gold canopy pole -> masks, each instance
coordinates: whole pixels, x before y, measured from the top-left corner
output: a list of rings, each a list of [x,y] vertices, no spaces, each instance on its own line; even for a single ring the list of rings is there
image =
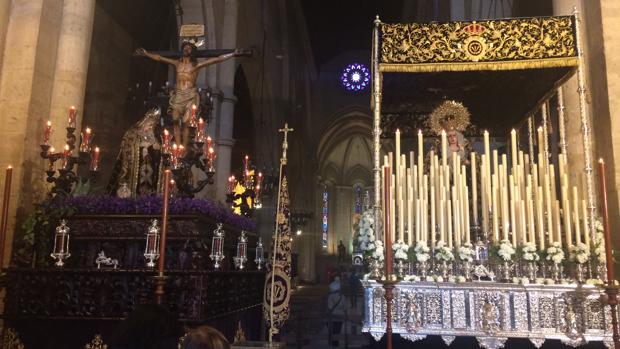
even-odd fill
[[[583,54],[581,46],[580,24],[579,13],[575,7],[573,11],[575,19],[576,43],[579,62],[577,69],[578,77],[579,108],[582,127],[582,140],[583,144],[586,182],[586,186],[589,214],[589,221],[590,233],[594,233],[594,219],[596,212],[596,206],[593,179],[592,156],[589,115],[588,117],[586,106],[586,96],[584,64]]]
[[[533,167],[535,162],[534,147],[534,123],[533,116],[530,115],[527,120],[528,124],[527,123],[528,131],[528,151],[530,159],[530,163]]]
[[[372,40],[372,51],[371,64],[373,84],[372,85],[372,92],[373,98],[372,102],[373,116],[373,157],[374,169],[373,167],[375,193],[374,194],[374,210],[375,222],[381,222],[381,178],[380,157],[381,145],[380,147],[381,124],[381,74],[379,70],[379,34],[381,22],[378,15],[374,21],[374,26]],[[374,229],[376,230],[375,238],[380,240],[382,235],[378,229]]]
[[[545,101],[542,105],[541,109],[542,119],[542,124],[544,140],[544,144],[538,146],[542,146],[544,151],[544,164],[540,164],[545,168],[547,172],[549,167],[550,161],[549,157],[548,130],[548,101]]]

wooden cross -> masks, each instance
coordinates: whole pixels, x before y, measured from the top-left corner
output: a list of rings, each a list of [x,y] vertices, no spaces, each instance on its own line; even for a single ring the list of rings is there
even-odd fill
[[[285,162],[286,162],[287,156],[288,142],[287,140],[288,132],[290,132],[294,131],[294,129],[288,127],[288,123],[285,123],[285,125],[283,129],[279,129],[279,133],[280,132],[284,133],[284,138],[282,147],[283,149],[283,155],[281,160]]]

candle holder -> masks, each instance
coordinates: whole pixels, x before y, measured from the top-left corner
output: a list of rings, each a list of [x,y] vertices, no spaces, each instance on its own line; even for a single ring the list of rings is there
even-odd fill
[[[444,260],[442,260],[438,268],[439,268],[439,272],[444,281],[447,281],[451,273],[452,267],[452,263],[450,263]]]
[[[49,255],[56,261],[55,265],[58,267],[64,267],[64,260],[68,259],[71,255],[69,248],[70,233],[70,229],[67,225],[67,221],[63,219],[60,221],[60,225],[56,227],[56,232],[55,232],[53,252]]]
[[[469,282],[472,281],[472,272],[473,268],[472,266],[472,262],[468,261],[463,261],[462,266],[462,270],[463,276],[465,279],[465,280]]]
[[[417,262],[418,269],[418,273],[421,281],[426,281],[426,280],[428,276],[428,267],[429,269],[428,263],[427,261]]]
[[[405,270],[406,266],[405,262],[401,259],[397,259],[395,262],[396,272],[397,270],[397,276],[400,280],[401,279],[405,276]]]
[[[370,274],[370,278],[373,279],[377,280],[381,279],[383,267],[383,263],[377,259],[375,258],[370,258],[369,264]]]
[[[504,282],[512,282],[512,273],[514,266],[514,264],[509,261],[503,261],[502,265],[500,266],[500,270],[501,280]]]
[[[262,238],[259,237],[256,248],[255,253],[255,258],[254,262],[255,262],[257,266],[257,270],[261,270],[262,269],[262,265],[265,261],[264,256],[264,250],[262,242]]]
[[[40,145],[41,151],[40,156],[44,159],[48,160],[49,164],[46,172],[47,176],[46,181],[54,184],[49,194],[51,196],[58,196],[66,197],[70,196],[74,186],[80,179],[77,173],[82,173],[81,179],[85,182],[90,181],[95,183],[99,172],[99,148],[95,148],[94,154],[91,150],[90,139],[86,139],[83,135],[84,146],[80,146],[80,150],[77,157],[70,154],[76,149],[76,145],[75,127],[66,127],[66,145],[62,152],[55,152],[53,147],[46,142]],[[62,160],[60,168],[56,172],[55,164],[58,160]],[[80,167],[89,168],[80,171]],[[89,131],[88,138],[92,137]]]
[[[550,266],[551,272],[551,278],[557,283],[559,283],[562,279],[562,267],[561,263],[554,263],[552,262]]]
[[[214,261],[214,267],[216,270],[220,268],[220,263],[225,257],[223,252],[223,248],[225,232],[222,227],[222,223],[218,223],[217,228],[213,231],[213,235],[210,258]]]
[[[215,158],[215,154],[212,147],[205,147],[204,138],[201,131],[197,133],[197,126],[188,126],[190,133],[190,139],[187,150],[181,146],[173,146],[171,150],[163,152],[164,165],[171,169],[177,188],[177,192],[180,197],[192,198],[207,185],[214,184],[215,167],[214,162]],[[201,180],[195,181],[192,168],[198,169],[204,173],[205,178]],[[211,139],[208,139],[208,145]]]
[[[264,179],[263,174],[250,166],[249,156],[246,156],[243,162],[243,173],[239,182],[234,175],[229,178],[227,198],[227,202],[234,210],[238,210],[240,214],[250,218],[253,214],[253,211],[262,207],[261,195],[265,190],[263,183]],[[242,191],[236,191],[240,184]]]
[[[537,275],[538,267],[535,261],[528,261],[526,265],[526,270],[527,278],[528,278],[530,282],[535,282],[537,278]]]
[[[242,230],[238,240],[236,255],[234,258],[234,262],[236,267],[240,270],[244,270],[244,264],[247,260],[247,239],[245,231]]]
[[[582,263],[575,263],[575,281],[576,279],[577,283],[582,284],[585,282],[585,271],[584,264]]]
[[[147,267],[152,268],[156,266],[155,262],[159,257],[159,248],[160,230],[157,219],[153,219],[150,225],[146,234],[146,243],[145,247],[144,256],[147,260]]]

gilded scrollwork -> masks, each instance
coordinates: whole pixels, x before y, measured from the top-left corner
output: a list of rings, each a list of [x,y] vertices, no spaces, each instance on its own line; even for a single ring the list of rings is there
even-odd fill
[[[517,19],[495,20],[475,22],[381,24],[381,64],[390,64],[459,63],[483,61],[489,62],[502,61],[556,59],[569,58],[574,59],[577,55],[574,26],[574,17],[570,16]]]

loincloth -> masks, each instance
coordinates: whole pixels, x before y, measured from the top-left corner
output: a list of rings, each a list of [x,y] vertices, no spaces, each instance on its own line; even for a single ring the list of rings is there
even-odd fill
[[[199,96],[198,92],[196,88],[190,88],[192,89],[180,90],[176,90],[172,92],[169,100],[169,104],[168,113],[172,114],[173,110],[174,111],[181,115],[181,122],[187,122],[190,116],[190,109],[193,104],[198,106],[199,102]]]

